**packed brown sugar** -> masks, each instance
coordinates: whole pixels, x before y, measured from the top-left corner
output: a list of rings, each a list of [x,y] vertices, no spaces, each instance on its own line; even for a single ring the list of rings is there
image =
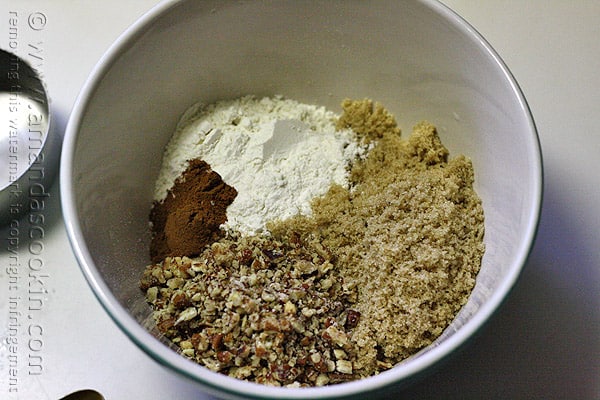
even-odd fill
[[[179,346],[182,354],[213,370],[239,378],[271,385],[296,386],[317,386],[364,378],[388,369],[428,345],[439,336],[466,302],[475,282],[483,253],[483,212],[480,200],[473,189],[474,172],[470,162],[464,155],[450,158],[433,125],[426,122],[418,124],[407,139],[402,139],[394,118],[380,105],[369,100],[355,101],[347,100],[342,103],[343,112],[336,122],[337,129],[352,129],[358,143],[370,144],[368,153],[349,164],[348,186],[332,184],[326,194],[312,199],[311,214],[269,221],[267,234],[244,235],[234,230],[221,230],[212,243],[201,246],[202,251],[164,259],[146,268],[141,285],[154,309],[154,316],[158,329]],[[222,208],[209,211],[218,215],[228,206],[222,202]]]

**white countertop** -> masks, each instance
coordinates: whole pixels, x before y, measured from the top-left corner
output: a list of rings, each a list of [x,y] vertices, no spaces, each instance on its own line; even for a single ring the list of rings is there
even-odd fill
[[[544,159],[545,183],[543,209],[537,240],[520,280],[501,309],[476,339],[433,374],[407,389],[398,392],[398,398],[425,399],[600,399],[600,177],[600,2],[595,0],[501,1],[444,0],[446,4],[459,13],[487,39],[508,65],[526,95],[538,128]],[[22,311],[19,341],[19,364],[11,378],[6,340],[0,342],[0,399],[56,399],[76,389],[95,388],[108,399],[204,399],[196,387],[167,371],[141,352],[112,322],[91,293],[74,259],[62,224],[57,185],[53,187],[46,209],[43,287],[48,291],[43,303],[43,312]],[[17,13],[19,30],[17,53],[32,61],[31,50],[35,50],[35,66],[43,72],[49,90],[57,131],[63,134],[73,102],[94,64],[123,30],[156,3],[152,0],[86,2],[30,0],[9,0],[0,4],[0,48],[8,49],[8,19]],[[0,230],[3,243],[0,249],[0,319],[5,329],[8,310],[6,265],[8,261],[7,230]],[[28,284],[26,274],[20,284]]]

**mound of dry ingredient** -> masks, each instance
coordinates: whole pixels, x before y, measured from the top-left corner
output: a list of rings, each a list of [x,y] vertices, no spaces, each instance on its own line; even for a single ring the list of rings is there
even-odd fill
[[[448,325],[465,302],[474,286],[483,253],[483,212],[480,201],[473,189],[474,174],[470,161],[462,155],[451,159],[432,125],[424,122],[417,125],[407,140],[402,139],[394,118],[380,105],[368,100],[356,101],[343,101],[343,112],[336,123],[337,129],[350,129],[355,132],[357,142],[373,144],[367,156],[352,163],[347,186],[333,183],[325,194],[312,200],[312,214],[268,221],[268,233],[249,235],[221,229],[217,239],[196,255],[169,256],[145,269],[141,282],[159,330],[180,347],[182,354],[213,370],[238,378],[271,385],[300,386],[319,386],[367,377],[389,368],[431,343]]]
[[[220,176],[203,160],[193,159],[189,164],[183,174],[179,177],[163,201],[155,203],[151,211],[150,219],[153,224],[154,233],[151,246],[151,257],[154,262],[159,262],[169,256],[186,255],[190,256],[199,254],[201,249],[222,237],[223,233],[219,228],[227,220],[226,211],[227,207],[231,204],[237,195],[237,190],[223,182]],[[204,211],[208,209],[213,211],[209,213]]]

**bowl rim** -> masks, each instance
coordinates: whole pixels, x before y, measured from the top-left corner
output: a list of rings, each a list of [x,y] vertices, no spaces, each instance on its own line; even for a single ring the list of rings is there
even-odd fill
[[[510,84],[512,93],[518,101],[528,124],[527,133],[530,137],[529,155],[533,161],[532,174],[535,185],[532,189],[532,213],[528,216],[526,235],[504,279],[494,293],[469,321],[442,343],[407,363],[400,369],[392,369],[362,380],[315,388],[290,388],[272,387],[236,379],[202,368],[163,345],[157,346],[160,342],[130,315],[111,292],[96,268],[82,235],[82,229],[78,219],[71,174],[77,140],[77,133],[82,123],[84,112],[103,77],[127,47],[158,18],[181,2],[180,0],[164,0],[148,11],[122,33],[99,60],[85,82],[74,104],[67,126],[63,143],[60,170],[60,193],[63,218],[69,242],[85,278],[103,308],[129,339],[156,361],[181,375],[198,383],[209,393],[239,398],[298,399],[308,397],[318,399],[349,396],[373,391],[415,378],[454,352],[478,332],[498,309],[514,286],[528,258],[534,243],[540,218],[543,193],[543,178],[542,155],[538,132],[529,106],[516,80],[503,60],[477,30],[450,8],[436,0],[415,0],[446,20],[460,31],[491,58]]]

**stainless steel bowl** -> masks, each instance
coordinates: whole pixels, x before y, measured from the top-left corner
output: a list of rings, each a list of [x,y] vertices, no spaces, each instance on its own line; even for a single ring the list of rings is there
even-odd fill
[[[48,96],[42,80],[36,71],[23,59],[11,52],[0,50],[0,122],[2,135],[0,135],[0,225],[7,225],[17,220],[31,208],[43,203],[49,195],[49,191],[56,171],[59,151],[59,138],[53,134]]]

